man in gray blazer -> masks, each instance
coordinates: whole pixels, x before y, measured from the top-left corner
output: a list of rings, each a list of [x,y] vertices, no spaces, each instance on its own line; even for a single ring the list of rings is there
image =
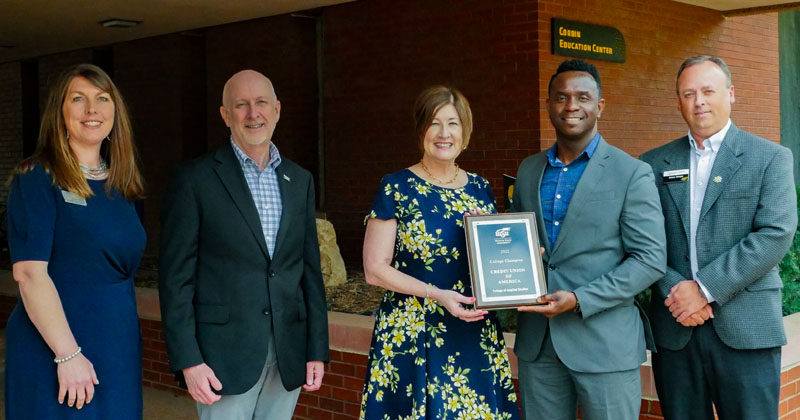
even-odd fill
[[[782,322],[781,295],[782,284],[776,266],[789,248],[798,224],[791,150],[738,129],[729,118],[735,98],[729,69],[721,58],[700,55],[686,60],[679,69],[676,86],[679,108],[689,128],[688,135],[646,153],[641,158],[653,167],[664,213],[668,247],[666,276],[653,286],[651,313],[658,353],[653,354],[653,366],[658,394],[665,419],[714,420],[714,406],[720,419],[777,419],[780,382],[780,346],[786,343]]]
[[[218,149],[180,167],[173,176],[163,209],[160,266],[160,303],[170,368],[179,374],[197,404],[200,420],[272,420],[291,419],[300,390],[315,391],[320,387],[329,353],[327,315],[315,221],[314,183],[311,174],[280,155],[271,139],[280,115],[280,105],[270,80],[256,71],[246,70],[233,75],[225,85],[220,113],[231,132],[230,141]]]
[[[550,150],[525,158],[519,169],[513,199],[512,211],[535,211],[550,294],[543,297],[541,306],[521,307],[515,349],[518,360],[523,413],[526,419],[575,419],[578,403],[584,419],[637,420],[641,403],[640,364],[646,360],[646,344],[652,341],[646,319],[635,304],[634,297],[664,274],[666,261],[663,216],[650,167],[607,143],[598,133],[597,122],[606,103],[602,98],[600,77],[595,66],[580,60],[570,60],[562,63],[550,81],[547,105],[550,119],[556,131],[557,142]]]

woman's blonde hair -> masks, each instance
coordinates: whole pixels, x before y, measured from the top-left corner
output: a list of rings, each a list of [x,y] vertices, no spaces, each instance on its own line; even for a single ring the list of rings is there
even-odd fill
[[[113,127],[107,141],[101,147],[101,155],[109,165],[106,192],[116,188],[129,202],[144,197],[143,181],[137,166],[137,160],[130,119],[123,98],[111,79],[101,68],[90,64],[79,64],[69,68],[61,74],[51,90],[42,116],[38,140],[35,152],[16,167],[14,173],[25,173],[39,163],[51,175],[55,185],[85,198],[91,197],[93,193],[89,186],[76,158],[68,143],[68,137],[62,108],[67,95],[69,86],[74,78],[83,77],[100,90],[109,94],[115,107]]]

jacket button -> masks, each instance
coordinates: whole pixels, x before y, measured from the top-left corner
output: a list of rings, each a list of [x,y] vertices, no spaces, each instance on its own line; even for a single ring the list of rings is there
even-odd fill
[[[270,311],[268,309],[264,309],[266,310],[263,310],[263,314],[267,316],[271,315],[270,314]]]
[[[548,266],[549,270],[554,271],[556,268],[556,266],[552,264],[551,264],[549,265]]]
[[[269,274],[270,277],[274,277],[275,276],[275,272],[274,271],[270,271]]]

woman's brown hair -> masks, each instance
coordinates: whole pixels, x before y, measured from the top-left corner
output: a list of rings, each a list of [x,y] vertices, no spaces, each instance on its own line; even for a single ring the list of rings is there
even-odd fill
[[[109,165],[106,192],[116,188],[129,202],[143,198],[143,181],[137,166],[137,160],[131,124],[126,105],[119,91],[107,74],[97,66],[89,64],[79,64],[69,68],[60,75],[50,92],[42,117],[37,145],[34,154],[20,163],[13,173],[25,173],[39,163],[53,178],[54,184],[83,198],[90,198],[93,194],[74,154],[69,146],[65,122],[62,109],[70,83],[77,77],[83,77],[99,89],[109,94],[115,107],[113,127],[107,141],[101,147],[101,155]]]
[[[461,92],[456,89],[443,86],[432,86],[420,93],[415,102],[413,109],[413,113],[416,133],[418,138],[420,148],[421,150],[425,135],[439,109],[448,104],[452,104],[461,121],[462,126],[463,146],[465,149],[469,143],[472,130],[472,114],[468,101]]]

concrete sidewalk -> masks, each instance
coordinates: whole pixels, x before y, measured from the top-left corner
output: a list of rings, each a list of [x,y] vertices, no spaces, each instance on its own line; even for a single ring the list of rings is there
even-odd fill
[[[143,389],[143,420],[193,420],[197,419],[196,409],[194,402],[190,397],[183,395],[175,395],[171,392],[145,387]],[[5,345],[5,331],[0,329],[0,420],[5,420],[4,411],[4,400],[2,396],[4,392]]]
[[[154,389],[155,388],[143,387],[143,402],[144,406],[143,415],[143,420],[194,420],[198,418],[195,406],[194,400],[187,396],[183,395],[175,395],[171,392]]]

